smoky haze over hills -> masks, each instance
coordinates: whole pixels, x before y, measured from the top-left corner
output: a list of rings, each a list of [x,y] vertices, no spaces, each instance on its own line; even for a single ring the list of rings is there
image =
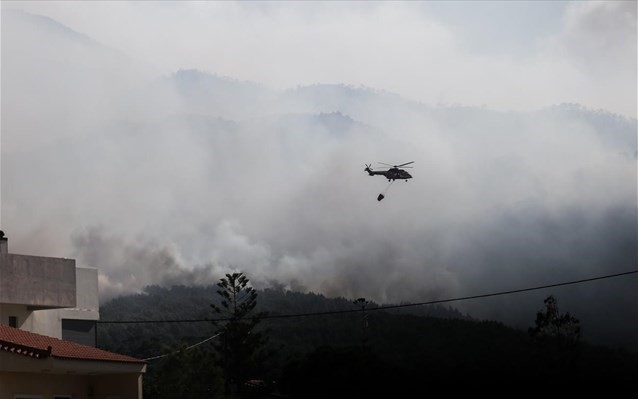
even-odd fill
[[[575,104],[553,104],[528,112],[506,112],[474,107],[427,105],[375,88],[323,83],[280,90],[191,68],[159,76],[144,64],[52,20],[31,14],[2,10],[2,228],[10,239],[11,252],[76,258],[79,265],[99,268],[101,300],[142,290],[145,285],[214,284],[226,271],[244,271],[258,288],[277,282],[291,289],[384,302],[423,301],[528,287],[631,270],[638,264],[636,141],[637,120]],[[638,293],[635,276],[553,290],[562,309],[580,317],[586,337],[603,342],[638,348]],[[495,318],[520,327],[530,326],[548,291],[456,304],[474,317]],[[375,201],[388,182],[363,173],[364,163],[401,163],[415,160],[411,182],[395,181],[383,202]]]

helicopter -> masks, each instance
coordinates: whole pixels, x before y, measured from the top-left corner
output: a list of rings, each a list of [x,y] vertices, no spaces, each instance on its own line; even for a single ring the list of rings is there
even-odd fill
[[[387,178],[390,183],[384,192],[380,193],[377,198],[377,201],[381,201],[385,198],[385,194],[388,190],[394,181],[398,179],[405,179],[407,183],[407,181],[413,177],[410,174],[402,168],[411,168],[411,166],[405,166],[414,163],[413,161],[398,165],[392,165],[381,163],[380,164],[390,167],[388,170],[377,171],[373,171],[370,164],[365,164],[366,168],[364,170],[371,176],[378,175],[382,175]]]
[[[413,161],[398,165],[391,165],[384,163],[379,163],[381,164],[390,167],[390,169],[381,171],[373,171],[370,164],[365,164],[366,168],[364,170],[371,176],[378,175],[382,175],[386,177],[389,181],[393,181],[399,179],[403,179],[407,180],[413,177],[406,171],[401,168],[412,168],[409,166],[405,166],[414,163]]]

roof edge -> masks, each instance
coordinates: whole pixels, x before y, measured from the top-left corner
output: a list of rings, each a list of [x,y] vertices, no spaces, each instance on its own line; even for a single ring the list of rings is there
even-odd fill
[[[0,350],[28,357],[39,359],[43,359],[47,357],[51,356],[51,346],[48,346],[47,350],[45,350],[15,343],[10,341],[0,340]]]

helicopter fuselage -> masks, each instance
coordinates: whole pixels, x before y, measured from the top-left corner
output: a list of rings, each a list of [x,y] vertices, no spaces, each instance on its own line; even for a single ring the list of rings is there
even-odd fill
[[[382,175],[386,177],[389,181],[398,180],[405,180],[413,178],[408,172],[402,169],[395,167],[389,169],[385,171],[373,171],[370,167],[366,167],[365,171],[367,171],[370,176],[378,175]]]

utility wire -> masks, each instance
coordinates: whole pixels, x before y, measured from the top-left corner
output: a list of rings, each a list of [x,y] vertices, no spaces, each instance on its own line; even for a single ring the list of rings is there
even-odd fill
[[[372,311],[412,307],[460,301],[483,298],[513,294],[563,286],[572,285],[629,275],[638,273],[638,270],[624,272],[571,281],[519,289],[491,293],[422,302],[393,305],[381,306],[373,308],[366,308],[365,311]],[[177,320],[141,320],[137,321],[125,320],[114,320],[110,321],[98,320],[97,323],[104,324],[135,324],[158,323],[183,323],[206,322],[220,322],[237,320],[235,318],[230,317],[226,318],[211,319],[209,318],[203,319]],[[329,315],[361,312],[361,309],[350,309],[346,310],[342,310],[302,313],[277,315],[270,315],[245,317],[241,320],[254,320],[294,318],[300,317]]]
[[[177,350],[173,352],[166,354],[148,358],[144,359],[141,360],[145,361],[149,361],[158,359],[162,358],[179,353],[183,351],[186,351],[205,343],[221,335],[222,331],[197,343],[189,346],[185,348]]]

